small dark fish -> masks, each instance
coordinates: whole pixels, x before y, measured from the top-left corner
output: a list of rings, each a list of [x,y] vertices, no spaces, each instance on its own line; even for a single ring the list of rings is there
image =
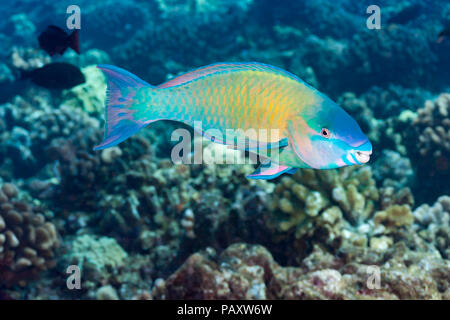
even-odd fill
[[[440,43],[445,39],[443,38],[450,37],[450,25],[446,26],[438,35],[438,38],[437,43]]]
[[[73,31],[70,35],[60,28],[51,24],[50,26],[39,35],[38,39],[40,47],[44,50],[51,56],[58,54],[62,55],[69,46],[71,48],[80,55],[79,35],[78,30]]]
[[[388,24],[405,24],[421,15],[422,11],[422,6],[418,4],[414,4],[403,9],[388,19]]]
[[[83,74],[79,68],[71,64],[67,63],[57,62],[59,63],[52,63],[48,64],[43,67],[34,70],[28,71],[22,71],[21,79],[29,79],[36,84],[42,87],[50,89],[69,89],[85,82],[85,78]]]

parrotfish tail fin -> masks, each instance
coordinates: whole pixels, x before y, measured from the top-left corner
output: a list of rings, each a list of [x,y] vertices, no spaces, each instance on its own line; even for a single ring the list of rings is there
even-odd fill
[[[297,168],[294,168],[277,164],[273,162],[269,162],[265,164],[262,164],[251,174],[247,176],[247,178],[254,179],[262,179],[267,180],[276,178],[282,174],[285,173],[294,174],[297,170]]]
[[[79,30],[77,29],[73,31],[69,38],[69,45],[76,53],[80,54],[80,47],[79,34]]]
[[[97,65],[104,73],[107,79],[107,94],[105,112],[105,134],[104,141],[93,149],[99,150],[114,146],[127,139],[150,122],[142,119],[136,119],[134,113],[138,112],[141,105],[134,105],[137,103],[134,98],[138,89],[144,87],[151,87],[151,85],[129,72],[120,68],[110,65]]]

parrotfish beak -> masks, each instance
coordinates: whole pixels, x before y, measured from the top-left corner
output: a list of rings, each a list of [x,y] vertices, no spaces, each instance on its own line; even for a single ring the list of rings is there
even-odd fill
[[[372,153],[372,146],[369,140],[367,142],[358,147],[357,149],[353,150],[352,154],[353,154],[359,164],[363,164],[368,162],[370,160],[370,156]]]

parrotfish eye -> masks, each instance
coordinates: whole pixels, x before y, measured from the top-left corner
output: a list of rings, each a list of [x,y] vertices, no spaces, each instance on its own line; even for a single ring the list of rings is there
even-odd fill
[[[325,138],[330,138],[330,133],[329,129],[325,128],[322,128],[321,131],[321,135]]]

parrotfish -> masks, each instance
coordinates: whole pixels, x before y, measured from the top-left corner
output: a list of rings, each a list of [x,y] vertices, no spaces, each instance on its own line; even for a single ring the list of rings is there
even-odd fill
[[[217,139],[210,137],[214,142],[226,144],[233,147],[228,141],[236,139],[256,139],[247,133],[253,129],[258,132],[262,130],[277,130],[278,135],[265,136],[257,141],[258,148],[246,146],[245,150],[261,155],[265,161],[247,178],[262,179],[272,179],[284,173],[293,173],[299,168],[329,169],[352,165],[360,165],[369,161],[372,150],[372,145],[357,123],[348,113],[329,98],[294,75],[277,67],[255,62],[246,63],[217,63],[188,72],[157,86],[153,86],[127,71],[111,65],[98,65],[107,78],[107,99],[105,115],[105,137],[103,142],[93,149],[98,150],[114,146],[122,142],[147,125],[158,120],[175,120],[194,127],[194,121],[201,121],[204,133],[211,128],[220,131],[226,139]],[[226,136],[230,130],[237,135],[230,138]]]

